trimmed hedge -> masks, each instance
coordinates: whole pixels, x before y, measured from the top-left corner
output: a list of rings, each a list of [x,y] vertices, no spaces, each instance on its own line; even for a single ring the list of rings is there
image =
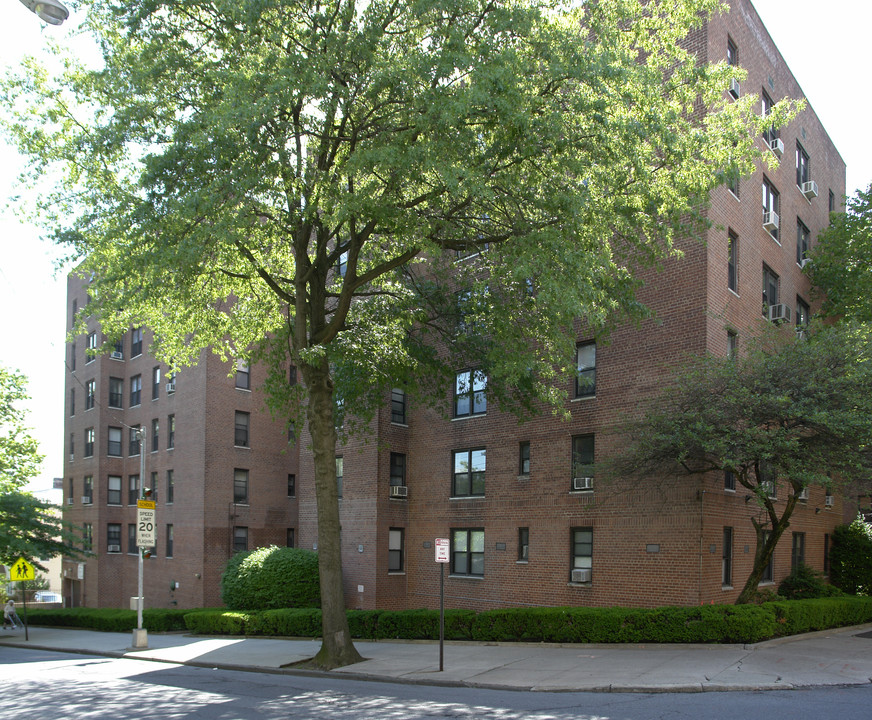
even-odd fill
[[[121,632],[130,631],[137,627],[137,612],[132,610],[118,609],[72,608],[28,608],[26,612],[29,624],[48,626],[85,628],[109,632]],[[144,609],[143,614],[143,627],[147,630],[157,632],[180,631],[186,630],[185,616],[191,613],[191,609]]]
[[[245,611],[289,608],[320,608],[320,590],[317,552],[305,549],[270,546],[243,553],[238,553],[229,560],[221,579],[222,600],[229,609]]]
[[[776,637],[872,622],[872,597],[843,596],[830,598],[773,601],[758,605],[714,605],[695,607],[666,607],[650,609],[570,607],[554,608],[512,608],[479,612],[455,609],[445,610],[445,638],[449,640],[470,640],[482,642],[616,643],[754,643]],[[150,631],[186,630],[195,634],[318,638],[321,634],[321,609],[312,608],[287,608],[258,611],[151,609],[143,612],[143,626]],[[439,611],[420,609],[404,611],[348,610],[348,619],[352,636],[359,639],[437,640],[439,636]],[[72,609],[27,609],[29,624],[88,628],[107,631],[131,631],[136,625],[136,612],[128,610],[76,608]]]

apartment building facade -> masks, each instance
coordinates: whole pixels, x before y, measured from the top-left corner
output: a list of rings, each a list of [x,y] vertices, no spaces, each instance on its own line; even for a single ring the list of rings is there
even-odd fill
[[[455,384],[445,388],[442,408],[416,407],[396,388],[363,437],[352,438],[337,450],[346,603],[355,609],[437,607],[442,572],[447,606],[479,609],[523,605],[650,606],[734,602],[752,565],[755,541],[751,518],[761,511],[724,475],[598,481],[585,466],[622,451],[616,424],[638,410],[640,400],[655,395],[680,359],[691,354],[741,352],[744,336],[762,319],[783,324],[785,333],[806,322],[811,310],[810,286],[802,270],[807,249],[845,197],[845,165],[810,105],[789,124],[757,139],[763,150],[781,160],[776,170],[764,166],[713,191],[706,237],[680,241],[684,255],[647,274],[639,299],[655,311],[656,319],[614,330],[607,344],[595,342],[577,322],[578,375],[565,378],[567,422],[545,412],[522,421],[488,404],[485,377],[473,367],[458,368]],[[118,350],[86,362],[85,347],[102,343],[97,326],[72,347],[67,375],[66,519],[91,527],[93,556],[84,563],[65,563],[65,594],[70,605],[124,606],[135,593],[136,553],[129,535],[135,516],[131,477],[139,473],[140,452],[147,452],[146,484],[157,489],[159,543],[145,567],[146,606],[218,605],[221,568],[234,550],[272,544],[318,548],[312,459],[305,429],[290,443],[285,423],[265,413],[258,368],[235,368],[204,353],[199,366],[180,372],[170,393],[165,369],[147,355],[148,333],[132,328]],[[725,60],[746,69],[748,77],[724,89],[734,97],[758,94],[761,114],[783,97],[802,99],[803,93],[749,1],[731,0],[731,13],[712,19],[688,40],[702,61]],[[825,572],[830,533],[843,519],[841,500],[813,487],[798,505],[761,586],[774,588],[798,561]],[[70,277],[68,319],[85,300],[86,282]],[[449,539],[450,563],[435,563],[435,542]],[[131,431],[144,426],[147,448],[136,448]]]

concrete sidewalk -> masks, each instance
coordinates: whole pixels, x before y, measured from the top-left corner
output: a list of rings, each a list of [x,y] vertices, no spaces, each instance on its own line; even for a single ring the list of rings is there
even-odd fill
[[[439,671],[439,644],[432,642],[355,642],[366,661],[322,674],[387,681],[540,691],[689,692],[736,690],[783,689],[814,686],[866,684],[872,682],[872,624],[747,645],[577,645],[446,643],[444,647],[444,671]],[[319,650],[321,641],[248,637],[222,637],[148,633],[148,649],[131,650],[132,634],[30,626],[27,641],[23,629],[0,632],[0,647],[5,645],[218,668],[277,673],[307,673],[288,666],[310,658]]]

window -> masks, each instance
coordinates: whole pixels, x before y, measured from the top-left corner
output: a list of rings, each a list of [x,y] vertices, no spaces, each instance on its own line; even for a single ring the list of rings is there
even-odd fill
[[[577,345],[576,397],[594,396],[596,388],[596,344],[592,342]]]
[[[112,505],[122,505],[122,476],[109,475],[107,482],[107,504]]]
[[[738,352],[738,336],[736,332],[732,331],[727,331],[727,357],[733,359],[737,358]]]
[[[244,469],[234,469],[233,497],[233,502],[237,504],[248,504],[249,500],[249,471]]]
[[[107,526],[107,552],[112,553],[121,553],[121,524],[115,523],[109,523]]]
[[[150,483],[149,487],[145,490],[146,499],[150,499],[157,502],[158,488],[158,472],[150,472]]]
[[[288,474],[287,479],[287,493],[288,497],[295,497],[296,487],[295,489],[296,481],[295,474]]]
[[[811,179],[810,176],[810,165],[809,156],[801,145],[797,141],[796,150],[796,181],[798,186],[802,188],[803,184]]]
[[[174,501],[174,471],[171,469],[166,471],[166,481],[167,485],[166,490],[166,503],[171,505]]]
[[[590,582],[591,578],[592,564],[592,539],[593,531],[591,527],[579,527],[571,529],[571,542],[572,546],[571,569],[571,582]]]
[[[128,505],[136,505],[139,498],[139,475],[137,474],[129,475]]]
[[[173,557],[174,543],[174,528],[172,524],[166,524],[166,557],[169,558]]]
[[[69,455],[71,460],[74,459],[75,452],[75,448],[74,433],[69,433]]]
[[[71,387],[70,392],[70,416],[75,416],[75,389]]]
[[[143,342],[143,335],[142,328],[137,328],[132,330],[131,335],[131,357],[135,357],[142,354]]]
[[[130,379],[130,406],[133,407],[141,404],[141,400],[142,380],[141,375],[136,375]]]
[[[836,209],[835,195],[832,190],[829,190],[828,199],[828,211],[833,213]],[[74,361],[72,369],[75,369]]]
[[[389,533],[388,572],[404,572],[404,529],[400,528],[390,528]]]
[[[96,387],[96,383],[95,379],[91,379],[86,382],[85,410],[89,410],[95,408]]]
[[[344,278],[347,272],[347,268],[349,255],[349,251],[345,250],[340,254],[337,265],[337,273],[340,278]]]
[[[731,38],[728,38],[727,45],[727,55],[726,57],[728,65],[736,67],[739,65],[738,54],[737,46],[736,45]]]
[[[118,427],[108,427],[108,440],[107,455],[114,456],[120,457],[122,454],[122,428]]]
[[[771,269],[764,265],[763,267],[762,282],[763,290],[762,299],[763,305],[762,307],[764,316],[768,317],[769,308],[779,303],[779,277]]]
[[[778,224],[779,226],[780,198],[779,193],[769,181],[770,180],[764,178],[762,185],[762,198],[763,220],[764,226],[773,238],[778,242],[779,234]]]
[[[83,480],[83,491],[82,504],[92,504],[93,500],[93,476],[85,476]]]
[[[249,413],[237,411],[235,413],[235,424],[234,445],[238,447],[249,447],[249,425],[250,417]]]
[[[520,527],[518,530],[518,561],[523,562],[528,561],[529,549],[529,528],[525,527]]]
[[[827,532],[824,535],[824,545],[823,570],[824,574],[829,574],[830,568],[830,536]]]
[[[530,445],[530,441],[521,441],[519,444],[519,475],[525,476],[529,476],[531,466]]]
[[[153,418],[151,424],[151,451],[155,452],[159,450],[159,421],[157,418]]]
[[[738,262],[739,240],[737,235],[729,230],[728,237],[728,288],[738,295],[738,277],[739,267]]]
[[[247,390],[250,390],[250,375],[248,362],[244,360],[237,360],[236,365],[235,384],[236,388]]]
[[[295,547],[295,528],[287,528],[286,533],[286,547],[292,548]]]
[[[93,427],[85,429],[84,434],[84,457],[92,457],[94,453],[95,436],[95,432]]]
[[[169,415],[167,422],[167,448],[170,449],[174,448],[175,432],[175,415]]]
[[[232,548],[233,552],[243,552],[248,550],[248,527],[234,526],[233,533]]]
[[[774,551],[770,556],[767,564],[763,571],[761,578],[761,582],[773,582],[774,576]],[[769,542],[771,535],[771,531],[765,530],[763,532],[763,541],[764,545]]]
[[[123,408],[123,379],[114,377],[109,377],[109,396],[108,401],[109,407],[116,408]]]
[[[86,364],[90,363],[94,361],[98,344],[96,331],[88,334],[87,340],[86,359]]]
[[[138,425],[129,428],[129,456],[138,456],[141,451],[141,439],[140,426]]]
[[[799,265],[803,266],[810,248],[810,234],[809,230],[799,218],[797,218],[797,233],[796,256],[796,260]]]
[[[735,482],[735,475],[733,471],[729,470],[724,470],[724,490],[735,491],[736,487]]]
[[[761,461],[760,466],[760,487],[767,497],[773,500],[777,499],[777,473],[766,461]]]
[[[76,371],[76,364],[77,344],[74,339],[70,344],[70,371]]]
[[[137,550],[136,539],[136,523],[129,523],[127,526],[127,554],[136,554]]]
[[[156,400],[159,399],[160,393],[161,373],[161,369],[158,365],[152,369],[152,400]]]
[[[791,568],[794,572],[801,565],[805,563],[805,532],[794,532],[792,535],[791,560]]]
[[[722,554],[722,586],[732,586],[733,537],[733,527],[723,527]]]
[[[339,498],[343,498],[344,470],[344,460],[342,456],[337,456],[335,459],[336,476],[337,486],[337,493]]]
[[[774,103],[766,92],[762,90],[761,95],[761,108],[762,116],[766,117],[770,115],[772,111]],[[770,126],[763,134],[764,139],[768,147],[772,148],[774,142],[778,137],[778,129],[774,126]]]
[[[453,471],[452,496],[456,497],[473,496],[483,496],[485,488],[486,452],[484,448],[455,451],[453,455],[454,459]]]
[[[114,342],[113,346],[113,350],[110,357],[116,360],[123,360],[123,335],[122,338]]]
[[[796,319],[797,331],[807,326],[810,318],[810,307],[801,297],[797,296],[796,301]]]
[[[455,417],[464,417],[485,414],[487,408],[486,393],[487,377],[485,373],[479,370],[467,370],[456,374],[454,402],[455,408]]]
[[[482,577],[484,573],[484,529],[478,528],[476,529],[453,529],[451,535],[451,574]]]
[[[593,490],[592,484],[594,453],[594,435],[581,435],[572,437],[572,490]]]
[[[406,455],[392,452],[390,455],[390,486],[405,486],[406,482]]]
[[[92,523],[83,523],[82,528],[82,550],[89,551],[93,549],[93,527]]]
[[[406,411],[406,396],[404,390],[397,388],[393,388],[391,392],[391,422],[403,425],[407,424]]]

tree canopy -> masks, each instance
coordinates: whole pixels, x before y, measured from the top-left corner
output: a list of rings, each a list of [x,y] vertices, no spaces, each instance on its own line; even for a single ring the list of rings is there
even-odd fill
[[[808,272],[818,294],[822,299],[821,314],[832,317],[843,317],[872,323],[872,268],[868,259],[872,256],[872,184],[865,190],[859,190],[848,201],[847,211],[843,213],[832,213],[830,226],[818,236],[817,241],[809,253],[810,263]]]
[[[736,483],[755,499],[750,520],[756,530],[757,544],[753,568],[737,602],[749,601],[781,535],[787,527],[801,491],[810,486],[839,487],[868,477],[872,466],[872,329],[864,324],[846,323],[835,326],[814,326],[802,334],[769,329],[744,346],[750,348],[743,356],[731,358],[710,356],[689,360],[663,394],[652,399],[643,414],[626,428],[629,442],[613,470],[647,476],[698,474],[716,471],[732,473]],[[778,491],[787,493],[777,505],[773,499]]]
[[[577,317],[595,334],[645,311],[635,299],[637,269],[675,253],[675,237],[700,230],[708,191],[730,173],[748,174],[760,156],[754,141],[766,126],[783,123],[793,110],[786,100],[761,119],[752,94],[733,100],[725,91],[740,69],[698,61],[685,39],[711,13],[724,10],[717,0],[603,0],[591,4],[556,0],[282,0],[92,0],[86,27],[100,40],[103,66],[89,70],[71,63],[62,77],[51,77],[34,62],[3,85],[7,128],[32,162],[29,179],[59,178],[36,202],[35,213],[93,277],[90,308],[110,336],[142,323],[156,331],[156,353],[181,367],[208,345],[227,358],[260,352],[276,368],[268,388],[280,417],[294,417],[304,397],[315,465],[325,645],[318,660],[328,666],[352,661],[342,599],[335,472],[335,405],[365,419],[400,382],[412,394],[445,396],[443,381],[462,363],[486,373],[488,396],[509,408],[525,408],[560,397],[550,380],[573,364]],[[298,367],[303,383],[288,384],[287,363]]]
[[[61,522],[60,508],[42,500],[22,489],[39,471],[43,459],[38,451],[38,445],[25,426],[26,413],[19,405],[27,400],[26,377],[0,365],[0,563],[9,565],[22,556],[40,568],[45,569],[37,560],[59,555],[78,555],[71,547],[72,535],[68,527]]]

